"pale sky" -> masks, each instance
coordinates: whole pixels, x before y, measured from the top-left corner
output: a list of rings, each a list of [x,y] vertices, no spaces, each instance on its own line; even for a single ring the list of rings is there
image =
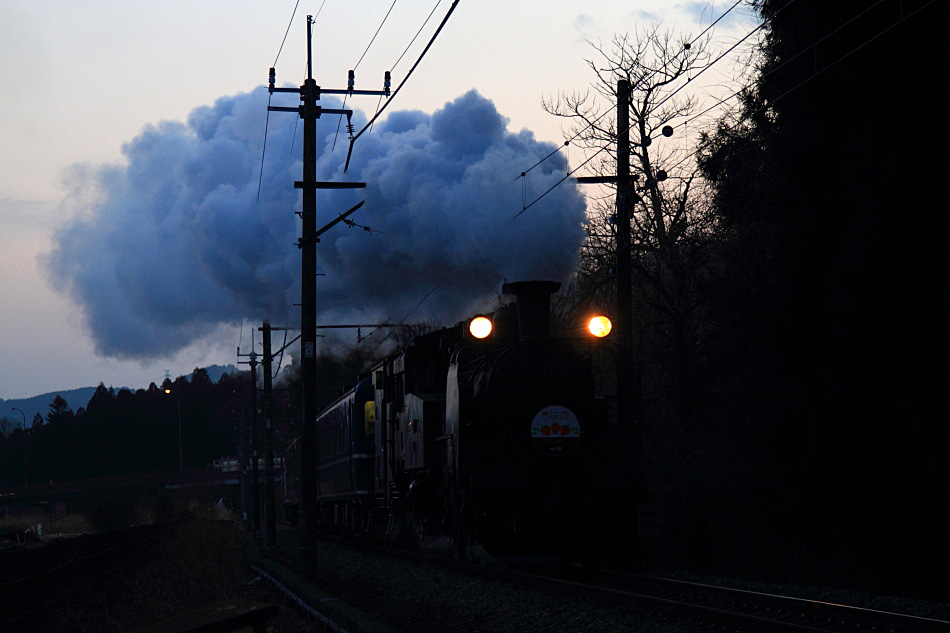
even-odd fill
[[[51,250],[54,230],[78,213],[88,213],[95,203],[70,190],[76,172],[123,162],[122,146],[136,137],[147,124],[185,120],[194,109],[266,84],[268,68],[273,65],[295,6],[296,0],[155,0],[146,4],[115,0],[1,0],[0,11],[0,398],[9,399],[99,384],[137,388],[191,371],[196,366],[236,363],[235,346],[250,350],[249,325],[223,327],[174,356],[142,362],[96,356],[81,306],[53,290],[37,258]],[[561,144],[563,122],[543,111],[542,100],[565,92],[584,92],[594,78],[585,60],[596,56],[588,41],[609,45],[614,35],[660,23],[680,35],[696,35],[733,3],[534,0],[462,0],[437,41],[386,112],[414,109],[430,114],[474,88],[508,119],[508,131],[531,130],[537,139]],[[355,67],[393,1],[300,0],[290,31],[276,64],[278,84],[299,85],[305,77],[306,14],[317,15],[313,40],[314,78],[325,88],[344,88],[348,69]],[[357,89],[381,89],[383,71],[391,68],[435,5],[435,0],[400,0],[356,70]],[[714,45],[721,51],[756,26],[755,18],[744,7],[716,26]],[[451,4],[444,0],[393,73],[393,88],[401,81]],[[735,73],[724,64],[707,78],[710,84],[726,86]],[[376,107],[376,97],[356,97],[347,106],[372,112]],[[530,165],[511,164],[512,179]],[[573,166],[583,159],[577,151],[566,156]],[[261,110],[259,134],[263,135],[265,111]]]

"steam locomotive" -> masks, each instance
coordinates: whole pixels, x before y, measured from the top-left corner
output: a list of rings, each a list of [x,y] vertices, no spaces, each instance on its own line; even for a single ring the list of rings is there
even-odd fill
[[[570,344],[550,337],[550,296],[561,284],[545,280],[504,284],[503,293],[516,295],[516,301],[496,311],[417,337],[407,349],[376,364],[367,375],[317,417],[317,516],[320,523],[348,533],[362,534],[430,550],[442,549],[460,558],[587,558],[598,555],[598,548],[611,548],[624,536],[626,499],[632,499],[628,459],[617,450],[624,445],[620,431],[608,422],[606,401],[596,395],[590,363]]]

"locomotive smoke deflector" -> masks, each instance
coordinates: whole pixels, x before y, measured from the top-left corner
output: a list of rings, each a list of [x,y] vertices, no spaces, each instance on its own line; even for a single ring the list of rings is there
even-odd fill
[[[519,338],[523,340],[539,337],[545,337],[550,335],[550,295],[558,291],[561,284],[555,281],[524,281],[504,284],[502,288],[502,294],[512,294],[516,296],[517,304],[519,331]]]

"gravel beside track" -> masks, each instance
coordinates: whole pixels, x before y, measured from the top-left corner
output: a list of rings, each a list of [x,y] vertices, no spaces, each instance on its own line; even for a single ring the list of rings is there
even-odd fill
[[[542,631],[548,633],[593,631],[610,633],[628,631],[668,633],[697,630],[701,622],[649,611],[637,606],[556,588],[535,586],[530,583],[465,574],[446,569],[441,563],[405,561],[382,554],[356,550],[320,539],[316,545],[317,569],[314,585],[394,629],[404,633],[431,633],[448,631],[488,633]],[[916,601],[912,609],[903,599],[877,597],[858,593],[804,588],[798,593],[794,587],[766,587],[749,582],[747,588],[756,591],[771,591],[787,595],[823,593],[826,601],[834,594],[840,602],[931,617],[944,617],[948,605]],[[264,551],[265,555],[292,569],[300,569],[295,530],[279,527],[277,547]],[[842,601],[845,593],[852,599]]]
[[[533,632],[556,633],[594,632],[603,633],[635,631],[647,633],[683,633],[694,630],[680,623],[666,622],[657,615],[644,614],[631,607],[601,599],[575,595],[568,592],[515,582],[466,575],[445,569],[440,564],[410,562],[318,540],[316,547],[317,565],[314,585],[402,633],[490,633]],[[278,546],[262,553],[293,569],[300,570],[295,530],[278,529]]]

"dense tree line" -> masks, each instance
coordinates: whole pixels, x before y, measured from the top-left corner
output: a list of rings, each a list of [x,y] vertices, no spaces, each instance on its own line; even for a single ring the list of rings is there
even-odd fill
[[[640,188],[632,236],[635,357],[642,379],[644,475],[650,502],[641,508],[644,553],[658,562],[703,570],[894,591],[934,591],[942,580],[933,560],[947,560],[950,513],[943,499],[950,479],[946,448],[950,439],[942,387],[950,321],[950,232],[938,174],[943,148],[933,135],[942,106],[935,81],[946,74],[932,51],[946,10],[935,3],[888,0],[879,3],[761,0],[754,5],[766,22],[762,44],[753,57],[754,75],[737,110],[704,135],[696,161],[664,156],[647,142],[667,117],[687,114],[689,102],[666,101],[666,111],[657,108],[676,73],[705,62],[700,54],[679,55],[683,44],[652,30],[636,38],[620,37],[593,67],[608,103],[617,78],[632,81],[631,157]],[[560,314],[610,300],[613,200],[592,219],[581,272],[558,307]],[[583,128],[599,118],[579,100],[556,103]],[[594,147],[616,143],[616,132],[603,123],[589,128]],[[655,176],[666,164],[675,167],[665,185]],[[614,173],[609,160],[601,171]]]
[[[46,416],[37,415],[24,431],[21,423],[11,424],[7,437],[0,433],[0,488],[23,485],[25,475],[29,485],[158,470],[177,470],[179,462],[178,424],[180,403],[182,460],[184,468],[209,466],[214,459],[239,453],[241,423],[249,426],[251,417],[250,371],[222,375],[217,383],[212,383],[206,370],[196,368],[190,378],[166,379],[160,387],[152,382],[147,389],[119,390],[100,384],[88,402],[74,410],[62,396],[53,397]],[[342,359],[321,355],[317,361],[318,407],[328,405],[347,388],[354,385],[368,358],[367,350],[355,350]],[[274,390],[273,415],[279,431],[278,444],[297,433],[300,393],[296,364],[291,360],[281,373]],[[262,415],[264,405],[262,367],[257,365],[257,408]]]
[[[948,217],[937,172],[943,150],[928,132],[928,119],[942,109],[934,79],[944,74],[930,47],[938,39],[945,8],[924,2],[838,3],[761,1],[757,7],[769,23],[756,83],[746,92],[740,117],[724,122],[709,138],[700,164],[715,187],[714,211],[719,221],[706,279],[705,300],[713,327],[708,328],[709,360],[703,364],[712,416],[701,416],[718,426],[740,423],[743,435],[757,440],[747,448],[764,459],[747,480],[760,483],[750,503],[760,503],[762,526],[782,536],[770,549],[793,541],[805,566],[897,588],[937,581],[932,557],[946,554],[947,505],[939,501],[948,483],[946,406],[940,394],[947,373],[939,369],[948,346]]]
[[[148,471],[177,469],[179,462],[179,442],[178,429],[180,401],[182,461],[185,467],[207,466],[215,458],[236,453],[241,396],[248,388],[248,377],[224,375],[215,385],[204,369],[196,369],[190,380],[183,377],[133,392],[127,389],[115,390],[100,384],[87,404],[74,410],[60,395],[54,398],[45,417],[38,416],[27,430],[17,428],[4,440],[0,440],[0,483],[12,486],[22,485],[25,476],[30,484],[34,484]]]

